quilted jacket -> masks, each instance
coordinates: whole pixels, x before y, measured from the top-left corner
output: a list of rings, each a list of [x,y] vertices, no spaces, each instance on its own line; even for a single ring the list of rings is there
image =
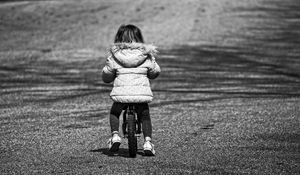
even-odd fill
[[[155,46],[141,43],[116,43],[109,49],[109,55],[106,61],[106,65],[104,67],[102,71],[102,78],[105,83],[109,83],[113,82],[113,88],[110,94],[112,100],[116,102],[127,103],[147,103],[153,101],[153,96],[150,85],[149,79],[155,79],[159,74],[161,70],[159,66],[156,62],[154,57],[157,51]]]

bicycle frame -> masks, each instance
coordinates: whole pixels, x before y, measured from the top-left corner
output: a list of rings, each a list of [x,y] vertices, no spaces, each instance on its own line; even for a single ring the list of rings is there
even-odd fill
[[[127,116],[129,115],[133,115],[135,116],[136,126],[137,126],[136,129],[136,136],[138,136],[139,137],[142,132],[142,125],[140,119],[139,119],[135,110],[135,105],[133,104],[128,104],[123,114],[123,120],[122,129],[124,137],[125,138],[129,137],[128,136],[128,132],[127,128],[128,124]]]

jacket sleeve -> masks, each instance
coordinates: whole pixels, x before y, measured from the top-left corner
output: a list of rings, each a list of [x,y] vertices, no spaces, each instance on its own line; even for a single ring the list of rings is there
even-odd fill
[[[107,57],[106,63],[103,69],[102,70],[102,78],[103,82],[107,83],[111,83],[115,79],[116,75],[116,70],[114,66],[114,62],[112,56],[108,56],[108,59]]]
[[[155,60],[155,59],[153,56],[151,59],[151,66],[149,67],[147,75],[149,79],[154,79],[158,77],[161,71],[160,67]]]

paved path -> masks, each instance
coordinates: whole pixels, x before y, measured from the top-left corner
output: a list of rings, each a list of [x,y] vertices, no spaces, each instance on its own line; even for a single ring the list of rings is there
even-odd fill
[[[246,6],[242,3],[233,8],[223,10],[223,15],[216,17],[225,20],[223,26],[230,25],[226,20],[233,20],[244,24],[231,31],[229,26],[221,35],[214,34],[204,42],[198,42],[190,38],[188,46],[162,50],[158,61],[163,69],[162,75],[152,83],[156,100],[150,105],[157,153],[156,157],[143,157],[141,149],[136,159],[129,158],[125,139],[118,154],[114,156],[108,152],[106,142],[109,136],[108,112],[112,102],[108,96],[111,86],[101,82],[99,68],[103,66],[104,54],[87,49],[59,51],[43,50],[0,52],[1,64],[0,68],[1,96],[0,101],[1,131],[0,136],[1,174],[158,174],[297,174],[300,170],[299,156],[300,124],[300,75],[299,14],[300,4],[297,0],[275,1],[257,1],[257,6]],[[195,32],[204,32],[195,24],[191,30]],[[199,9],[199,17],[203,10]],[[141,148],[142,139],[138,145]]]

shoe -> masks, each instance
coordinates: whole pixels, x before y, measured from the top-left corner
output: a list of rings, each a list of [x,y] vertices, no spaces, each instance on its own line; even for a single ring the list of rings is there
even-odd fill
[[[121,143],[121,139],[118,134],[114,134],[112,138],[110,138],[108,142],[109,146],[109,151],[112,152],[117,152],[119,149],[119,147]]]
[[[145,141],[144,146],[143,144],[144,151],[144,155],[147,156],[155,156],[154,144],[151,143],[151,141]]]

